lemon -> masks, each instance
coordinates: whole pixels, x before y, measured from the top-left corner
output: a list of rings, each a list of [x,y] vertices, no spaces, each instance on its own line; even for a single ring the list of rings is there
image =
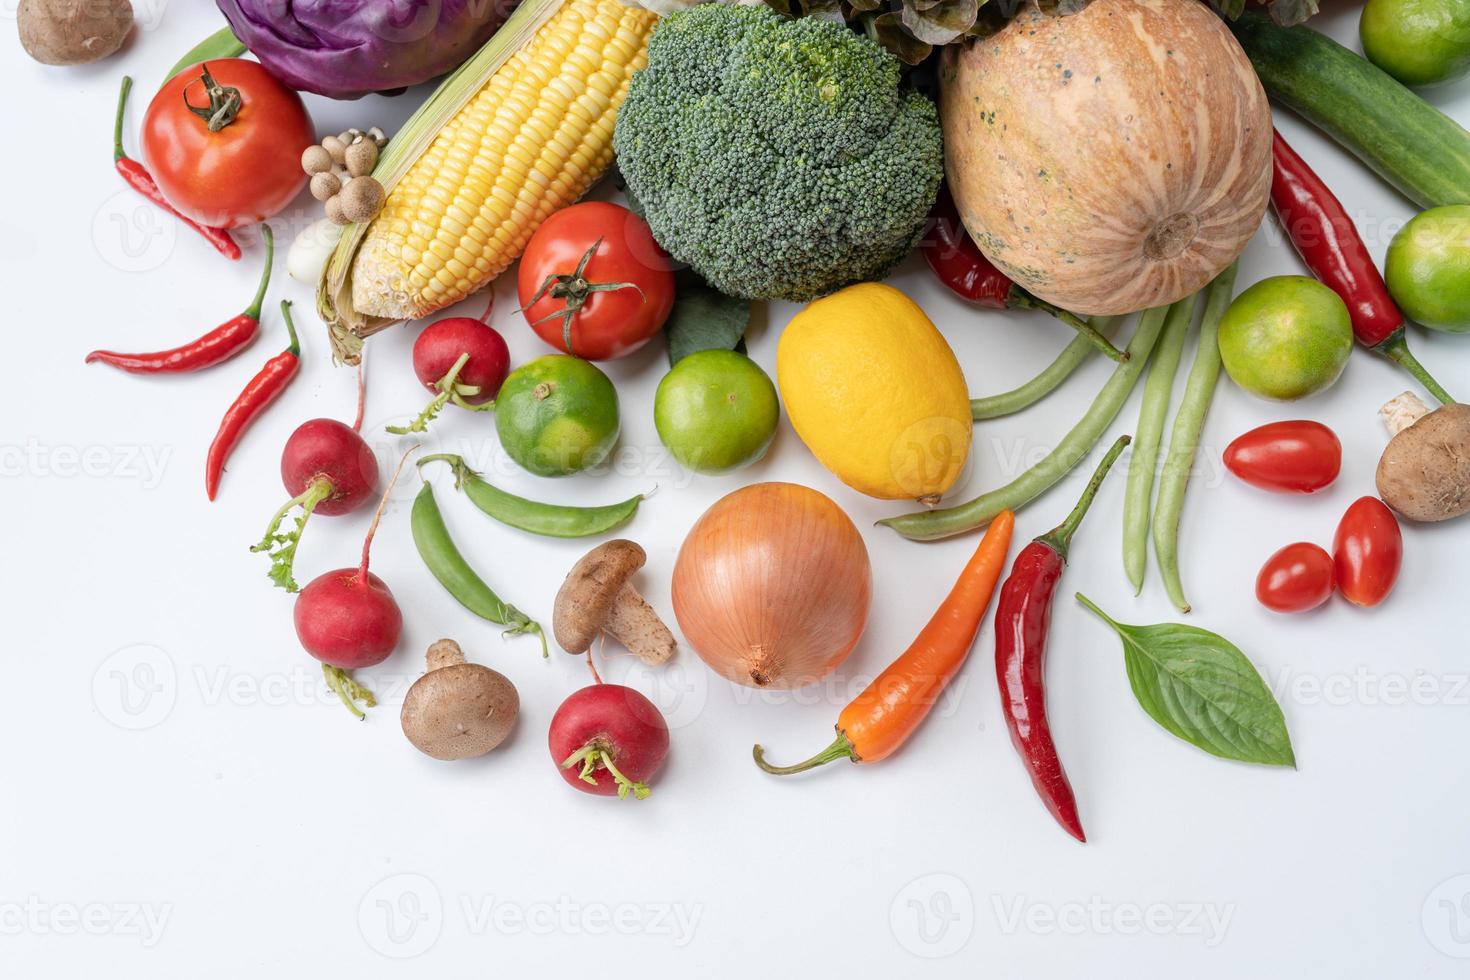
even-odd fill
[[[779,342],[777,361],[778,386],[794,429],[818,460],[848,486],[875,498],[935,501],[957,481],[968,459],[973,434],[968,389],[954,352],[922,310],[901,291],[880,283],[857,284],[810,303],[790,321]]]

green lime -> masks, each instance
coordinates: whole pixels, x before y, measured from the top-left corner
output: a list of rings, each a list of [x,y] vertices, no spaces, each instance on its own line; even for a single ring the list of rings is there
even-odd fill
[[[1470,0],[1367,0],[1360,19],[1360,34],[1365,54],[1370,61],[1405,85],[1414,86],[1434,86],[1457,80],[1470,73]]]
[[[655,424],[662,442],[681,465],[696,472],[717,473],[735,469],[761,459],[772,441],[779,417],[779,403],[773,382],[753,360],[743,354],[726,350],[706,350],[683,357],[660,382],[655,399]]]
[[[614,387],[605,374],[585,360],[565,355],[547,355],[525,364],[507,377],[495,401],[496,428],[503,448],[520,466],[540,476],[563,476],[582,471],[603,461],[616,443],[620,426],[618,402]]]
[[[1385,270],[1388,287],[1394,299],[1409,318],[1427,327],[1450,332],[1470,332],[1470,205],[1451,205],[1425,211],[1408,222],[1394,238],[1388,251]]]
[[[1248,391],[1264,397],[1283,400],[1297,399],[1330,386],[1341,375],[1353,346],[1353,334],[1348,309],[1337,294],[1314,279],[1298,276],[1277,276],[1260,281],[1237,296],[1225,314],[1219,329],[1219,345],[1224,367],[1234,381]]]

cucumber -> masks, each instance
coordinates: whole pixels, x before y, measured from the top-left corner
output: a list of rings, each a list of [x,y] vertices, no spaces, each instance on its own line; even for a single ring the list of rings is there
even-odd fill
[[[1231,26],[1270,96],[1321,128],[1411,200],[1425,208],[1470,202],[1470,132],[1367,60],[1319,32],[1303,26],[1281,27],[1264,15],[1244,12]]]

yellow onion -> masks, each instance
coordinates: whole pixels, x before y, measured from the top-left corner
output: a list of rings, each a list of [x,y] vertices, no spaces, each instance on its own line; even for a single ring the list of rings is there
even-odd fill
[[[871,599],[871,567],[864,542],[848,516],[826,496],[807,487],[785,483],[762,483],[738,490],[717,501],[695,524],[681,548],[673,574],[672,596],[675,613],[685,638],[711,668],[733,682],[759,688],[789,689],[820,680],[846,659],[856,645],[866,625]]]

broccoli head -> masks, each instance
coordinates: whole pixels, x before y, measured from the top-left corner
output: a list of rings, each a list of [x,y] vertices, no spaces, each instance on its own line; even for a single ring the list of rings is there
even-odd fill
[[[854,282],[882,278],[902,259],[920,235],[943,174],[942,139],[934,105],[924,94],[900,89],[900,62],[878,45],[838,23],[815,19],[788,20],[765,7],[706,4],[667,17],[651,34],[647,67],[634,76],[617,121],[614,144],[620,170],[661,245],[728,295],[806,301]]]

